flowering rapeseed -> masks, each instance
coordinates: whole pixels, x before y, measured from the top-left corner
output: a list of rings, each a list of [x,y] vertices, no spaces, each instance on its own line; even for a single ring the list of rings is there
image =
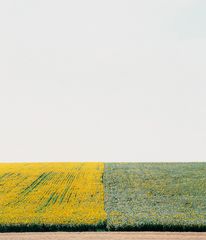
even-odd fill
[[[100,222],[104,222],[106,218],[106,214],[104,210],[104,193],[102,181],[102,176],[104,169],[104,163],[14,163],[10,164],[0,164],[0,225],[15,224],[68,224],[74,225],[89,224],[94,225]]]

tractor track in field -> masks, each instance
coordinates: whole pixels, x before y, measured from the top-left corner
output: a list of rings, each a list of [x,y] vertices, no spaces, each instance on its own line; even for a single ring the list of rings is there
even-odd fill
[[[206,238],[206,232],[200,232],[202,233],[194,232],[69,232],[71,233],[63,232],[55,232],[43,233],[37,232],[39,233],[1,233],[0,236],[0,240],[61,240],[65,239],[80,240],[124,240],[122,239],[131,240],[185,240],[205,240]]]

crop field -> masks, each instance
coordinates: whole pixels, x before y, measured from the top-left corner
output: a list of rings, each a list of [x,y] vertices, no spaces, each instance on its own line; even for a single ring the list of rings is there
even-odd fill
[[[0,232],[13,231],[90,231],[103,231],[152,230],[159,231],[163,230],[180,231],[206,231],[206,163],[143,163],[17,163],[3,164],[0,164]]]
[[[18,226],[22,226],[26,231],[26,226],[34,229],[39,226],[55,229],[63,228],[64,229],[81,229],[93,227],[97,228],[101,228],[104,224],[106,218],[106,214],[104,210],[104,196],[102,178],[104,167],[104,163],[32,163],[18,164],[0,164],[0,225],[2,230],[9,228],[11,226],[18,231]]]
[[[117,163],[115,164],[106,164],[104,177],[105,191],[105,207],[107,214],[107,227],[111,230],[173,230],[171,231],[192,230],[196,231],[201,230],[206,231],[206,163],[180,163],[176,164],[172,163],[133,163],[123,164]]]

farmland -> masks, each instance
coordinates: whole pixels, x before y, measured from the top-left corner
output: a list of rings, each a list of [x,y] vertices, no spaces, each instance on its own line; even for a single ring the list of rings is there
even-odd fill
[[[114,164],[106,164],[104,177],[105,193],[105,207],[107,214],[107,226],[109,230],[184,230],[206,230],[206,164],[202,163],[181,164],[167,163],[133,163],[123,164],[118,163]]]
[[[19,226],[25,228],[29,226],[30,229],[40,229],[40,227],[56,229],[87,229],[92,227],[101,228],[104,224],[106,218],[106,214],[104,210],[104,202],[102,176],[104,168],[104,164],[100,163],[46,163],[20,164],[0,164],[0,225],[3,230],[11,226],[18,231]]]
[[[188,231],[206,231],[206,164],[204,163],[125,163],[62,163],[28,163],[0,164],[0,232],[13,231],[88,231],[94,230],[97,231],[155,230]]]

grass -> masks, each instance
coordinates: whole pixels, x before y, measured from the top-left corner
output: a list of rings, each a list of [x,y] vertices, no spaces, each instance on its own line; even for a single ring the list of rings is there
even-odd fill
[[[107,213],[107,229],[111,231],[118,230],[156,230],[185,231],[206,231],[206,163],[193,163],[189,164],[179,163],[113,163],[108,163],[105,167],[104,181],[105,191],[105,209]]]
[[[106,221],[101,221],[96,224],[50,224],[42,224],[44,223],[38,224],[33,223],[27,224],[22,224],[24,223],[18,224],[6,224],[0,225],[0,232],[57,232],[61,231],[72,232],[76,231],[80,232],[87,231],[105,231],[106,227]]]

